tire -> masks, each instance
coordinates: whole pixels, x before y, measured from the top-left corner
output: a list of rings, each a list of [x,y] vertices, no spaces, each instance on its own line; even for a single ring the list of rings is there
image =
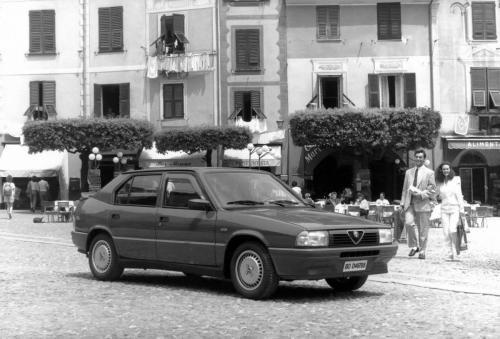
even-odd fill
[[[258,300],[267,298],[275,292],[279,283],[279,278],[276,273],[270,256],[267,250],[261,244],[254,242],[247,242],[239,246],[232,255],[230,267],[231,277],[232,282],[235,289],[238,293],[247,298]]]
[[[336,278],[324,279],[334,290],[341,291],[353,291],[358,289],[362,287],[367,280],[369,276],[349,276],[351,277],[340,278]]]
[[[118,256],[112,239],[108,235],[102,234],[98,234],[92,241],[89,251],[89,265],[93,276],[99,280],[109,281],[118,279],[122,274],[124,270],[118,259]]]

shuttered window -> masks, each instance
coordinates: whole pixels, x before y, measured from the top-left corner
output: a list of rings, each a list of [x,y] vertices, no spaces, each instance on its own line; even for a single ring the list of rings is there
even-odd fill
[[[266,117],[262,111],[261,96],[261,90],[249,90],[245,91],[234,91],[234,110],[229,119],[235,119],[241,117],[243,121],[249,122],[254,118],[262,119],[266,119]]]
[[[340,35],[339,24],[339,6],[316,6],[317,24],[317,39],[320,40],[339,39]]]
[[[107,7],[98,9],[99,33],[99,53],[108,52],[123,51],[123,7],[119,6],[117,7]]]
[[[397,107],[412,108],[416,107],[416,78],[415,73],[404,73],[406,74],[394,75],[370,74],[368,76],[368,97],[369,107]]]
[[[163,119],[184,118],[184,84],[163,84]]]
[[[169,16],[163,15],[160,20],[161,22],[161,40],[168,49],[167,54],[174,53],[184,53],[185,49],[185,44],[189,42],[185,34],[185,20],[184,15],[180,14],[174,14]]]
[[[237,29],[235,32],[235,43],[236,49],[235,53],[236,65],[236,71],[260,71],[261,67],[260,46],[260,29]]]
[[[477,110],[485,112],[492,110],[496,113],[500,107],[500,68],[471,68],[470,72],[471,76],[472,102],[472,107]]]
[[[29,54],[53,54],[56,52],[55,33],[55,10],[40,10],[36,11],[29,11]]]
[[[472,20],[473,40],[496,40],[497,37],[496,32],[496,25],[495,6],[495,2],[473,2],[471,6],[472,10]]]
[[[400,3],[377,3],[377,18],[378,40],[390,40],[401,39],[401,7]]]
[[[31,117],[35,120],[41,120],[56,116],[57,114],[55,107],[56,101],[56,85],[55,81],[32,81],[29,85],[29,106],[25,113],[26,116]]]

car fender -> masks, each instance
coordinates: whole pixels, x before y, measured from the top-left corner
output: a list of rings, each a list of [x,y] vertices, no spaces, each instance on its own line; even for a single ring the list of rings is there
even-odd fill
[[[90,246],[90,244],[95,235],[95,234],[102,233],[106,233],[112,238],[113,238],[113,234],[111,230],[108,226],[99,224],[100,225],[95,225],[90,228],[87,237],[87,246],[86,250],[88,251]]]
[[[226,248],[227,244],[231,243],[233,239],[242,236],[247,236],[251,237],[256,238],[261,242],[267,247],[269,247],[269,242],[267,241],[262,233],[255,230],[251,230],[246,229],[242,230],[238,230],[231,234],[231,235],[226,244]]]

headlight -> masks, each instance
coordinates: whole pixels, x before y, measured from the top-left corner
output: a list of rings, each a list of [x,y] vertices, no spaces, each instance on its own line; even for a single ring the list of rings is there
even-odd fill
[[[382,244],[392,243],[392,230],[390,229],[379,229],[379,243]]]
[[[296,241],[296,245],[302,247],[324,247],[328,246],[328,231],[312,231],[314,232],[302,231],[297,237]]]

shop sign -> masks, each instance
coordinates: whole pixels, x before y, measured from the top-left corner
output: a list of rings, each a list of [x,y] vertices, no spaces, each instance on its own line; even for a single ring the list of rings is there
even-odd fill
[[[463,116],[458,116],[455,121],[454,132],[457,134],[461,135],[465,135],[468,133],[469,121],[469,116],[467,115],[461,115]]]
[[[459,141],[448,141],[448,149],[491,149],[500,149],[500,140],[473,140],[469,141],[465,140],[461,140]]]
[[[305,152],[304,156],[305,162],[306,164],[310,164],[318,155],[322,150],[323,149],[315,145],[307,145],[303,147]]]

